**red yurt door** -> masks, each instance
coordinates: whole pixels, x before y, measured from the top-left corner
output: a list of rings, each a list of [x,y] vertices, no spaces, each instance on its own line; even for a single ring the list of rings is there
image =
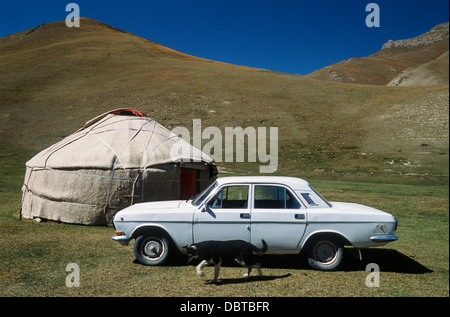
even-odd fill
[[[181,168],[181,180],[180,185],[181,183],[180,194],[180,199],[184,199],[182,200],[188,199],[198,193],[198,170]]]

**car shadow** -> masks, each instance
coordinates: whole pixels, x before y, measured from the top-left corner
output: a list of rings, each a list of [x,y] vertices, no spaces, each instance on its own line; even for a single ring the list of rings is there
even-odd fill
[[[433,271],[412,258],[393,249],[381,249],[374,248],[360,249],[361,257],[357,249],[351,248],[344,248],[344,257],[342,265],[336,271],[365,271],[368,264],[373,263],[377,264],[381,272],[387,272],[413,274],[419,274],[432,273]],[[266,254],[261,256],[260,262],[263,270],[267,268],[289,269],[296,270],[315,270],[309,266],[306,255],[270,255]],[[187,261],[187,256],[180,254],[169,259],[167,266],[184,266],[189,265],[194,266],[198,264],[195,260],[189,264]],[[224,261],[222,267],[243,267],[233,260],[229,259]],[[245,278],[243,279],[231,279],[234,281],[248,282],[250,280]],[[260,278],[252,276],[249,278]],[[262,278],[272,278],[263,276]]]
[[[360,260],[356,249],[348,249],[341,270],[344,271],[366,270],[367,265],[371,263],[377,264],[381,272],[405,273],[408,274],[419,274],[432,273],[433,271],[412,258],[393,249],[382,249],[370,248],[361,250],[361,258]]]
[[[359,254],[357,249],[351,248],[345,248],[344,253],[344,260],[338,271],[365,271],[368,264],[373,263],[377,264],[381,272],[388,272],[414,274],[432,273],[433,271],[411,258],[393,249],[374,249],[376,248],[360,249],[361,257]],[[304,269],[309,270],[314,270],[308,265],[306,256],[300,255],[264,255],[261,260],[262,266],[266,268]]]

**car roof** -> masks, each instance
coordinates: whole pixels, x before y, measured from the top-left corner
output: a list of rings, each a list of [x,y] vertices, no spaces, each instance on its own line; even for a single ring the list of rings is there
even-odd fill
[[[306,190],[304,189],[311,190],[309,183],[305,180],[300,178],[293,177],[279,176],[234,176],[230,177],[221,177],[216,180],[219,185],[225,184],[236,183],[264,183],[283,184],[288,186],[294,190],[301,190],[299,189]]]

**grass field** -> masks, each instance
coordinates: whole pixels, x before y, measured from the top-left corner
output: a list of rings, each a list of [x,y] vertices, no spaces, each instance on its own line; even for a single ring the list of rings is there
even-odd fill
[[[156,296],[245,297],[274,296],[293,297],[338,296],[416,296],[420,297],[437,296],[449,296],[449,216],[448,183],[442,180],[422,179],[410,176],[379,178],[342,176],[338,177],[320,176],[307,178],[330,200],[353,201],[379,208],[395,215],[399,221],[398,235],[400,239],[386,247],[362,250],[362,262],[357,258],[353,249],[346,249],[344,266],[336,272],[322,272],[311,270],[300,256],[263,256],[263,277],[241,278],[245,270],[233,263],[226,263],[220,274],[221,285],[206,285],[206,278],[212,278],[213,268],[205,268],[205,279],[196,275],[194,266],[186,264],[185,258],[175,258],[165,267],[146,267],[135,262],[132,246],[124,247],[112,241],[113,228],[72,225],[19,219],[19,212],[25,161],[29,154],[9,155],[4,149],[1,153],[0,184],[0,239],[2,243],[0,262],[0,296]],[[376,263],[380,270],[380,287],[367,287],[366,282],[369,272],[365,270],[368,263]],[[66,278],[72,271],[66,272],[66,266],[70,263],[76,263],[80,270],[80,287],[66,287]]]

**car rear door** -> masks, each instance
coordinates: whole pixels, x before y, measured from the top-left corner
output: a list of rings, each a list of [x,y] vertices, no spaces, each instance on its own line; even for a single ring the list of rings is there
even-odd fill
[[[297,248],[302,238],[306,228],[306,209],[301,203],[292,190],[285,186],[277,184],[252,184],[252,191],[251,228],[251,243],[259,247],[262,245],[261,239],[264,239],[268,245],[269,251],[279,253],[286,253],[297,252]]]

